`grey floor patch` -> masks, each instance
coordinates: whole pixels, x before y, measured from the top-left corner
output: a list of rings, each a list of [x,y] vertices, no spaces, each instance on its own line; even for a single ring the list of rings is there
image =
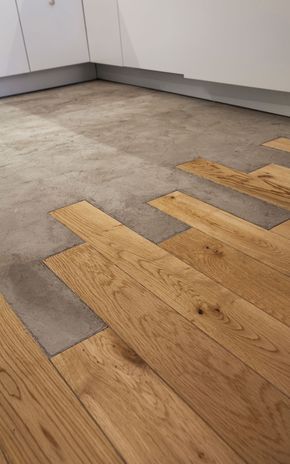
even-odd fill
[[[68,289],[44,264],[37,262],[27,262],[21,263],[17,262],[0,271],[1,291],[5,294],[13,309],[17,312],[24,323],[49,354],[53,355],[92,335],[106,327],[103,321],[99,318]]]
[[[248,172],[270,163],[275,163],[290,167],[289,154],[260,146],[265,141],[283,135],[290,136],[289,118],[282,117],[166,93],[98,81],[4,99],[0,103],[0,290],[7,298],[29,329],[50,355],[54,354],[93,334],[104,327],[103,323],[40,262],[46,257],[79,243],[79,239],[49,216],[48,212],[79,200],[86,199],[150,240],[159,242],[188,227],[145,203],[150,200],[175,190],[180,190],[268,229],[289,218],[290,213],[274,206],[180,171],[174,166],[199,156]]]

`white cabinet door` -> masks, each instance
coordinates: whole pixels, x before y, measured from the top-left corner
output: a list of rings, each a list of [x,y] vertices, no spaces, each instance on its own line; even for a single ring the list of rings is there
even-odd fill
[[[182,25],[179,19],[181,14],[180,4],[180,0],[118,0],[119,4],[121,31],[124,61],[125,66],[176,73],[182,73],[183,61],[181,44],[182,34]]]
[[[64,66],[85,62],[89,61],[87,42],[82,5],[82,0],[17,0],[22,27],[30,64],[32,71]]]
[[[286,91],[290,92],[290,54],[289,50],[290,38],[290,0],[180,0],[180,6],[183,17],[180,31],[183,35],[183,48],[184,60],[183,73],[189,78],[253,87]]]
[[[290,92],[290,0],[119,0],[121,33],[125,66],[178,73],[192,79]]]
[[[14,0],[0,0],[0,77],[24,73],[29,71],[29,68],[25,50],[23,38],[17,11],[16,5]]]
[[[87,27],[89,46],[91,61],[98,63],[101,63],[115,65],[123,65],[122,54],[120,32],[118,12],[118,5],[117,0],[84,0],[85,19]]]

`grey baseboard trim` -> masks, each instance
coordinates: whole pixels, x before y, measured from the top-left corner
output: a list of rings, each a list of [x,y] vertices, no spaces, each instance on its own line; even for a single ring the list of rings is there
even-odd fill
[[[290,117],[290,93],[260,89],[208,82],[189,79],[185,79],[182,75],[115,66],[98,64],[97,67],[97,77],[100,79],[144,87],[208,100],[267,112]]]
[[[34,72],[13,76],[5,77],[0,79],[0,97],[5,97],[30,92],[62,86],[96,79],[96,66],[92,63],[85,63],[65,67],[57,68]]]

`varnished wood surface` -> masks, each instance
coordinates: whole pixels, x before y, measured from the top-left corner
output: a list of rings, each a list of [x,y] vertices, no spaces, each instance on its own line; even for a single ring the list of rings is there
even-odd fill
[[[6,458],[4,454],[4,451],[0,449],[0,464],[9,464],[7,459]]]
[[[63,463],[72,464],[119,463],[123,462],[119,457],[103,433],[91,418],[28,333],[0,294],[0,451],[0,458],[6,464],[54,464]]]
[[[284,151],[286,152],[290,152],[290,139],[285,137],[279,137],[279,138],[269,141],[263,144],[263,146],[270,148],[271,148]]]
[[[187,402],[227,443],[247,461],[254,463],[288,463],[290,455],[289,431],[290,423],[290,401],[286,396],[207,336],[159,299],[89,245],[85,244],[47,259],[46,264],[98,314],[102,317],[121,338]]]
[[[111,229],[120,225],[118,221],[103,212],[86,201],[82,201],[77,203],[61,208],[50,213],[52,217],[53,217],[65,225],[67,225],[67,222],[75,225],[75,229],[70,228],[81,236],[84,234],[89,237],[93,237],[98,234]]]
[[[278,234],[280,237],[278,238],[284,237],[289,240],[290,238],[290,220],[288,220],[278,225],[271,229],[271,232]]]
[[[290,274],[290,249],[288,241],[270,233],[264,229],[226,212],[180,192],[174,192],[149,202],[150,205],[213,237],[268,265],[289,276]]]
[[[82,239],[89,242],[100,252],[115,263],[137,281],[151,291],[190,321],[286,393],[290,393],[290,346],[289,329],[235,294],[198,271],[194,269],[124,226],[116,227],[98,234],[91,234],[89,225],[92,211],[86,215],[86,208],[82,209],[79,217],[74,216],[75,207],[70,215],[70,206],[65,209],[56,212],[58,219],[65,223],[69,228],[80,235]],[[211,207],[207,204],[204,212],[207,216]],[[289,322],[290,324],[290,311],[288,310]],[[182,211],[181,204],[178,209]]]
[[[250,176],[255,177],[264,181],[275,188],[281,186],[285,188],[290,189],[290,168],[285,167],[273,164],[265,166],[254,171],[249,174]]]
[[[290,278],[286,276],[227,245],[194,228],[193,228],[164,241],[160,246],[181,259],[188,264],[255,305],[288,326],[290,326]]]
[[[200,158],[177,166],[177,168],[190,173],[228,187],[251,196],[258,198],[283,208],[290,210],[290,187],[271,185],[266,181],[243,172]]]
[[[217,464],[240,464],[244,462],[212,430],[197,414],[152,371],[148,365],[111,330],[107,329],[53,358],[53,363],[95,419],[128,464],[196,464],[200,463]]]

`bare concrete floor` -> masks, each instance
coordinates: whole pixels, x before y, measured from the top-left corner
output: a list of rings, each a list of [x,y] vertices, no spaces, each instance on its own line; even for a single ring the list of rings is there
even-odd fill
[[[176,165],[201,155],[207,158],[247,172],[272,162],[290,167],[290,154],[261,147],[261,143],[279,136],[290,136],[290,124],[287,118],[150,90],[98,81],[0,100],[0,290],[7,298],[29,329],[51,356],[103,328],[104,324],[63,285],[41,262],[43,258],[79,243],[79,239],[49,216],[48,212],[62,206],[86,199],[149,239],[157,242],[185,229],[185,225],[146,205],[148,200],[178,189],[264,227],[269,228],[289,218],[289,212],[174,169]]]

